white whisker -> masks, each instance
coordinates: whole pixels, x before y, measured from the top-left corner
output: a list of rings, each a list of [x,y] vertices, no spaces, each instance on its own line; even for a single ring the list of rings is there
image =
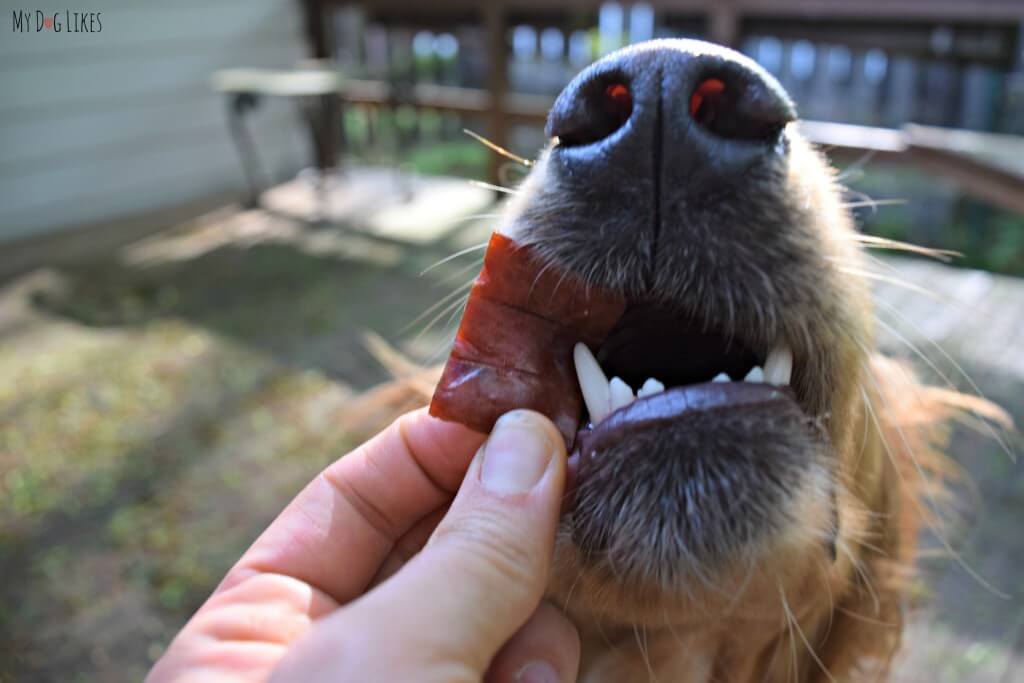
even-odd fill
[[[838,270],[844,273],[863,277],[869,279],[889,283],[909,290],[927,297],[945,305],[950,305],[956,303],[943,299],[931,291],[902,279],[888,276],[868,270],[841,265],[839,265]],[[832,258],[827,259],[833,262],[841,264],[843,262],[838,259]]]
[[[788,630],[791,654],[793,681],[799,681],[799,669],[794,628],[793,617],[785,602],[781,581],[779,581],[780,596],[783,598],[783,617]]]
[[[898,625],[893,623],[871,618],[852,611],[841,606],[835,606],[836,611],[840,613],[855,619],[879,626],[890,628],[896,627]]]
[[[527,167],[533,166],[535,162],[515,154],[473,131],[468,129],[463,129],[463,133],[468,135],[495,152]]]
[[[582,569],[577,569],[577,575],[570,587],[563,604],[563,613],[567,614],[568,612],[572,596],[579,582],[583,579],[584,573]]]
[[[947,375],[928,357],[915,345],[891,326],[876,316],[876,322],[915,353],[954,391],[958,391],[957,387]],[[936,342],[929,338],[923,338],[950,363],[955,370],[967,383],[976,396],[986,401],[988,400],[975,382],[957,361]],[[1012,462],[1016,462],[1016,455],[1006,440],[992,427],[991,419],[979,414],[975,410],[971,410],[972,414],[980,420],[980,424],[985,425],[990,436],[996,441]],[[881,306],[899,318],[905,323],[911,324],[909,320],[897,309],[886,302],[878,301]]]
[[[512,195],[515,195],[519,193],[518,191],[498,185],[478,180],[468,180],[469,184],[473,186]]]
[[[904,205],[908,203],[906,199],[868,199],[868,200],[845,203],[841,204],[841,207],[846,209],[868,207],[875,208],[879,206]]]
[[[399,332],[403,333],[407,332],[418,323],[424,319],[433,312],[453,299],[463,294],[466,290],[470,289],[475,279],[460,286],[429,307],[418,316],[402,328]],[[429,329],[430,325],[426,328]]]
[[[852,233],[849,238],[870,248],[903,251],[926,256],[947,263],[956,258],[962,258],[963,254],[958,251],[925,247],[897,240],[859,233]]]
[[[481,270],[482,264],[482,258],[473,261],[465,266],[455,271],[438,282],[439,285],[447,284],[457,280],[462,280],[468,273]]]
[[[995,587],[974,570],[952,546],[945,534],[941,518],[936,516],[937,525],[932,523],[931,516],[923,515],[925,522],[934,533],[940,543],[961,568],[981,586],[996,596],[1005,599],[1010,599],[1009,595]],[[922,481],[929,481],[928,477],[915,455],[900,425],[894,424],[896,430],[902,440],[908,456]],[[873,375],[868,370],[865,374],[875,387],[876,394],[883,403],[883,407],[889,412],[890,408],[887,400]],[[928,487],[921,487],[933,510],[942,510],[933,493]],[[903,476],[897,463],[893,460],[894,467],[903,481]]]
[[[650,659],[647,641],[647,630],[644,626],[644,636],[642,642],[638,628],[635,623],[632,628],[637,645],[648,674],[648,680],[655,683],[657,679],[654,672],[653,665]]]
[[[850,164],[840,172],[836,176],[837,181],[844,182],[855,175],[862,173],[863,169],[875,156],[876,152],[872,150],[865,153],[855,161]]]
[[[488,246],[488,242],[474,245],[458,251],[430,265],[420,272],[420,276],[422,276],[442,265],[462,256],[484,249]]]
[[[817,654],[804,633],[791,610],[788,604],[781,582],[779,582],[779,590],[783,608],[807,649],[811,657],[831,683],[836,683],[836,679],[832,675]]]
[[[447,356],[457,334],[453,331],[452,333],[442,338],[434,350],[427,354],[425,361],[425,365],[431,365],[442,360],[442,356]]]
[[[876,615],[880,615],[881,605],[880,598],[874,585],[861,560],[842,542],[837,542],[837,550],[848,558],[854,570],[858,575],[864,587],[872,601],[874,611]]]
[[[419,340],[426,334],[446,315],[453,311],[458,311],[458,308],[466,306],[466,300],[461,298],[457,298],[453,300],[432,318],[418,334],[413,339],[414,342]]]

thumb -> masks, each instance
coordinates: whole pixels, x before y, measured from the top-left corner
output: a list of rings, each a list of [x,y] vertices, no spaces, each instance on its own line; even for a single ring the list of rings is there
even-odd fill
[[[479,680],[502,645],[516,633],[536,610],[546,587],[565,480],[565,446],[559,432],[547,418],[530,411],[514,411],[502,417],[471,464],[453,504],[424,549],[396,575],[319,624],[311,636],[324,644],[319,648],[307,641],[293,653],[314,664],[318,675],[330,671],[344,680]],[[278,674],[290,669],[296,657],[288,656]]]

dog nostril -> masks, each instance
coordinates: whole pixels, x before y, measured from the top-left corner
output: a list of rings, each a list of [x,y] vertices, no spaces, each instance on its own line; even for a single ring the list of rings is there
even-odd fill
[[[568,147],[590,144],[606,138],[622,127],[629,119],[633,111],[633,96],[628,84],[617,80],[610,82],[603,80],[583,86],[571,100],[561,107],[556,105],[549,120],[548,131],[552,137],[557,137],[559,146]]]
[[[740,140],[771,140],[777,137],[782,128],[793,118],[789,109],[766,92],[764,87],[757,84],[737,83],[728,83],[718,78],[707,78],[700,82],[690,96],[689,109],[692,120],[721,138]]]
[[[690,113],[693,118],[705,124],[719,105],[718,100],[722,97],[725,85],[720,79],[713,78],[702,81],[690,97]]]
[[[609,115],[619,122],[617,127],[621,127],[632,113],[632,96],[627,86],[621,83],[614,83],[607,86],[605,90],[606,105]]]

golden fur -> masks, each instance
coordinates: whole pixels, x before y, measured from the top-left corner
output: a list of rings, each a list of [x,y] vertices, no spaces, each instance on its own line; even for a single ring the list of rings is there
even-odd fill
[[[837,324],[814,329],[813,347],[828,350],[827,366],[807,369],[832,379],[823,383],[832,409],[825,423],[835,455],[835,503],[809,499],[800,505],[803,527],[790,530],[752,567],[736,567],[734,576],[718,576],[676,607],[661,604],[662,595],[622,590],[613,580],[580,570],[573,543],[559,542],[548,598],[563,607],[578,626],[583,642],[582,681],[644,681],[846,681],[883,679],[900,643],[907,581],[912,576],[919,530],[943,499],[946,483],[957,471],[942,454],[948,419],[961,410],[1001,422],[1006,419],[999,409],[982,400],[919,383],[907,366],[873,353],[873,312],[867,280],[858,272],[861,256],[853,229],[821,157],[798,138],[793,147],[789,184],[820,224],[836,227],[808,237],[807,249],[821,249],[827,259],[844,267],[829,268],[829,278],[812,283]],[[365,394],[345,419],[352,432],[368,435],[401,413],[428,403],[441,368],[418,368],[374,336],[369,347],[398,378]],[[822,529],[835,534],[835,558],[820,550]]]
[[[846,681],[883,679],[901,640],[906,587],[913,574],[919,527],[927,518],[931,500],[943,497],[946,481],[958,473],[940,450],[947,436],[946,421],[956,412],[969,409],[1001,421],[1006,417],[989,403],[946,390],[922,385],[904,365],[876,354],[869,365],[868,401],[850,408],[849,433],[857,435],[843,451],[841,478],[846,484],[839,499],[839,531],[836,566],[801,578],[809,588],[802,603],[791,598],[788,607],[796,622],[750,623],[748,629],[710,630],[698,637],[673,634],[643,643],[643,633],[602,633],[597,624],[577,622],[585,642],[584,652],[592,661],[581,668],[594,672],[586,681],[654,680],[659,681]],[[368,347],[399,377],[366,393],[346,416],[347,428],[366,437],[401,414],[428,403],[441,368],[421,368],[409,362],[376,337],[368,337]],[[744,593],[760,591],[773,607],[781,602],[776,585],[748,586]],[[601,587],[569,587],[579,596],[593,589],[594,613],[600,613]],[[566,586],[552,585],[552,594],[565,593]]]

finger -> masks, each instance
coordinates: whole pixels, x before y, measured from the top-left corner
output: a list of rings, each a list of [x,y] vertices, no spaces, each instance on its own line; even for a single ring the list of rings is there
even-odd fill
[[[184,680],[192,672],[204,671],[208,680],[262,680],[281,658],[292,641],[308,631],[316,620],[338,608],[334,600],[294,578],[269,574],[259,574],[211,597],[177,636],[146,678],[147,683]]]
[[[492,661],[485,679],[486,683],[572,683],[577,680],[580,658],[580,638],[576,628],[559,609],[547,602],[542,602],[523,627],[504,646]]]
[[[427,545],[426,544],[440,522],[448,512],[449,506],[445,505],[422,519],[401,538],[397,541],[383,562],[371,582],[371,587],[378,585],[392,576]]]
[[[317,588],[342,604],[362,594],[397,540],[410,530],[418,521],[450,500],[484,436],[460,425],[432,418],[424,409],[403,415],[378,436],[328,467],[295,498],[231,570],[217,591],[225,590],[256,573],[268,573],[292,576]]]
[[[424,550],[367,602],[378,602],[386,612],[394,612],[394,606],[419,601],[421,608],[414,614],[422,623],[406,622],[409,628],[425,627],[431,623],[446,623],[445,636],[453,643],[476,643],[483,667],[534,611],[546,586],[565,475],[565,444],[550,420],[530,411],[516,411],[501,418],[467,474],[447,516],[440,523]]]
[[[367,680],[480,680],[496,652],[521,628],[539,604],[546,584],[565,479],[565,450],[562,438],[549,420],[530,411],[516,411],[501,418],[490,438],[474,459],[447,516],[442,520],[427,546],[397,574],[345,608],[321,621],[285,660],[277,674],[278,680],[296,680],[310,662],[327,669],[336,678],[358,675]]]

